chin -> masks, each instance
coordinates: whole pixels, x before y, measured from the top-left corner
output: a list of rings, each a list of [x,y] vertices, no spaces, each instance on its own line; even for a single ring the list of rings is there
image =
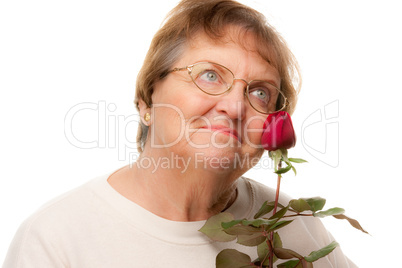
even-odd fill
[[[242,170],[241,174],[245,173],[246,171],[250,169],[258,163],[260,159],[262,154],[262,150],[251,150],[247,152],[246,148],[234,146],[233,147],[227,146],[222,148],[212,147],[200,149],[192,149],[191,157],[196,167],[218,172],[232,172],[235,170]]]
[[[242,146],[242,144],[236,136],[230,135],[214,132],[216,133],[197,133],[192,135],[188,140],[189,145],[190,145],[197,149],[213,148],[216,149],[240,149]]]

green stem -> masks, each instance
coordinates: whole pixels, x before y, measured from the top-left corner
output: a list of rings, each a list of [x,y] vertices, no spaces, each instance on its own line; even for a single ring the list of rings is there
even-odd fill
[[[273,211],[273,215],[275,215],[277,210],[279,200],[279,196],[281,179],[281,175],[279,174],[278,173],[277,184],[276,193],[274,207]],[[270,252],[269,265],[270,268],[273,268],[273,244],[270,248]],[[270,243],[273,243],[273,237],[274,235],[272,231],[270,234]],[[281,168],[282,164],[282,160],[280,160],[278,164],[278,170]]]
[[[265,263],[266,259],[270,257],[270,253],[273,249],[272,250],[272,246],[269,239],[268,239],[265,241],[269,249],[269,250],[268,254],[265,255],[263,260],[260,260],[260,266],[257,267],[262,268],[263,268],[263,264]],[[266,236],[269,234],[265,231],[263,232],[264,236]]]
[[[282,177],[279,173],[278,175],[277,182],[276,194],[275,198],[275,202],[273,212],[273,216],[276,213],[278,205],[279,199],[280,188],[281,178]],[[282,160],[280,160],[278,164],[278,171],[281,167],[282,165]]]

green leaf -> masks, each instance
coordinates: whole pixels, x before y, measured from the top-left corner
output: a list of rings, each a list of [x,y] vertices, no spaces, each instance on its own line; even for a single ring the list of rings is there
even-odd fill
[[[321,210],[322,210],[325,205],[326,201],[326,199],[319,197],[312,197],[314,198],[309,198],[305,199],[306,201],[310,206],[312,211],[315,212]]]
[[[233,226],[238,224],[244,220],[233,220],[229,222],[222,222],[221,225],[224,229],[227,229]]]
[[[277,267],[280,268],[313,268],[313,264],[304,260],[305,259],[300,259],[302,260],[291,260],[284,263],[278,265]]]
[[[287,159],[291,162],[298,163],[304,163],[309,162],[305,160],[300,158],[289,158]]]
[[[274,208],[274,201],[271,202],[265,201],[257,213],[254,215],[254,219],[260,218],[260,217],[265,215],[272,211]]]
[[[270,220],[273,219],[279,219],[283,217],[286,213],[288,210],[289,206],[287,206],[283,208],[277,212],[272,216],[269,218]]]
[[[309,256],[303,258],[307,261],[310,262],[314,262],[323,257],[327,255],[333,251],[339,244],[335,241],[334,241],[325,247],[319,250],[311,252]]]
[[[285,262],[278,265],[277,268],[295,268],[299,266],[300,262],[299,260],[292,260]]]
[[[264,242],[258,245],[257,247],[257,251],[259,263],[259,266],[262,262],[263,267],[269,265],[269,257],[268,259],[269,252],[269,248],[268,243],[270,242],[265,241]],[[282,246],[282,242],[280,237],[278,233],[276,231],[273,236],[273,247],[276,248],[281,248]],[[273,256],[273,263],[275,263],[276,262],[278,258],[274,255]]]
[[[341,208],[336,207],[324,211],[314,212],[313,215],[314,217],[318,217],[322,218],[327,216],[331,216],[335,215],[342,214],[346,211],[345,210]]]
[[[216,260],[216,267],[219,268],[251,268],[256,267],[251,263],[251,259],[249,256],[234,249],[227,249],[223,250],[217,255]]]
[[[284,227],[292,222],[294,220],[290,220],[286,221],[280,221],[269,227],[269,231],[273,231]]]
[[[257,252],[259,260],[259,262],[263,262],[263,266],[267,266],[269,263],[269,258],[266,256],[269,255],[269,248],[267,242],[264,241],[264,242],[258,245],[257,248]]]
[[[274,162],[275,172],[277,169],[278,165],[282,158],[282,153],[281,149],[280,149],[273,151],[269,152],[269,155]]]
[[[283,174],[288,172],[292,167],[293,166],[289,165],[276,171],[273,173],[279,174],[277,175]]]
[[[276,248],[282,248],[282,241],[278,233],[276,232],[274,233],[273,242],[273,247]]]
[[[307,260],[301,259],[301,262],[303,262],[296,267],[299,268],[297,267],[303,268],[313,268],[313,264],[310,262],[305,261]]]
[[[224,230],[227,234],[232,235],[238,236],[239,235],[251,235],[253,234],[262,232],[263,231],[259,228],[256,228],[251,226],[237,225],[238,226],[233,226],[229,228]]]
[[[237,243],[242,245],[249,246],[257,246],[262,243],[265,242],[266,238],[262,233],[255,233],[251,235],[238,235]]]
[[[292,165],[290,162],[288,158],[288,153],[286,149],[283,151],[282,149],[282,155],[281,160],[285,162],[287,165]]]
[[[274,248],[274,254],[280,259],[289,259],[296,258],[301,259],[304,257],[302,256],[296,252],[292,250],[283,248]]]
[[[305,199],[301,198],[299,199],[294,199],[289,202],[290,207],[297,211],[297,212],[301,212],[309,210],[312,210],[310,205]]]
[[[294,167],[294,166],[291,166],[292,169],[296,177],[297,173],[295,168]]]
[[[279,149],[281,152],[282,159],[286,160],[287,162],[288,158],[288,150],[286,149]]]
[[[242,224],[245,225],[250,225],[256,227],[260,227],[262,225],[269,225],[273,224],[278,220],[273,219],[273,220],[262,219],[260,218],[258,219],[252,220],[250,221],[246,220],[242,221]]]
[[[226,212],[215,215],[208,219],[204,225],[199,231],[203,233],[213,240],[222,242],[226,242],[234,240],[236,237],[228,234],[224,231],[222,226],[222,222],[228,222],[233,220],[234,216],[227,212]]]
[[[338,219],[345,219],[355,228],[367,234],[368,234],[368,232],[364,230],[358,221],[354,219],[350,218],[343,214],[338,214],[340,215],[334,215],[332,216]]]

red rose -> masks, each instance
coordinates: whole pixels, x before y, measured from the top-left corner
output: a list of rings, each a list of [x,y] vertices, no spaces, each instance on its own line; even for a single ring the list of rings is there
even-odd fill
[[[288,149],[294,147],[296,142],[296,138],[290,115],[284,111],[280,111],[269,115],[264,124],[263,129],[263,133],[261,139],[261,143],[264,149],[270,151],[274,151],[278,149]]]

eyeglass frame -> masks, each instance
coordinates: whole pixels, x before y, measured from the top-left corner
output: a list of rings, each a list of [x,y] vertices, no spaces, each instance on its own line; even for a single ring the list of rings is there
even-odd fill
[[[283,98],[283,103],[282,107],[278,110],[276,110],[272,113],[278,112],[283,110],[287,107],[289,103],[287,98],[283,92],[274,85],[271,83],[267,81],[255,79],[248,82],[244,79],[240,78],[236,78],[233,72],[228,68],[218,63],[205,61],[206,62],[199,62],[183,67],[180,68],[176,67],[169,71],[167,71],[165,75],[167,75],[170,73],[178,71],[182,71],[187,70],[190,77],[191,77],[192,81],[200,90],[206,94],[213,96],[218,96],[230,91],[232,88],[236,80],[240,80],[246,83],[247,85],[246,89],[244,93],[246,96],[249,103],[254,110],[260,113],[265,114],[272,114],[269,112],[262,112],[256,109],[252,103],[249,97],[249,85],[253,82],[254,82],[258,81],[267,83],[273,86],[280,94],[284,99]],[[229,87],[224,91],[220,93],[211,93],[206,91],[199,86],[194,80],[193,76],[191,75],[192,73],[192,69],[195,65],[199,65],[197,64],[214,64],[223,68],[229,71],[233,77],[233,80]]]

